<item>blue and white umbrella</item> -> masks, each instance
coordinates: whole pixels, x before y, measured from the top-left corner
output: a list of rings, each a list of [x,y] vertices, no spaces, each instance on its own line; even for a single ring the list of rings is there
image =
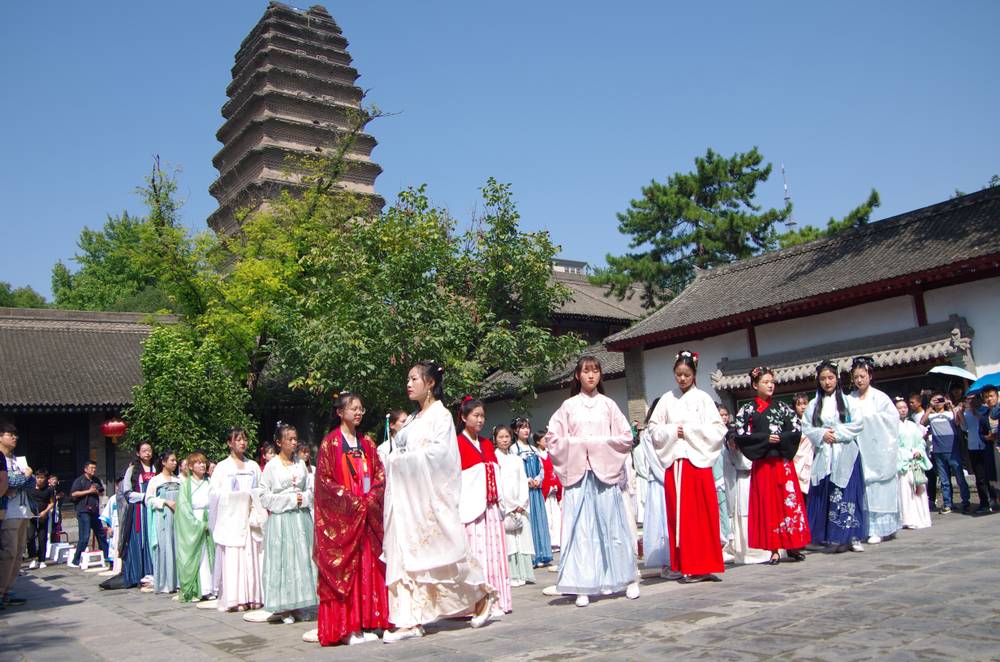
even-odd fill
[[[959,367],[948,365],[937,366],[929,370],[928,373],[939,374],[961,378],[972,382],[976,381],[977,377],[974,373]]]

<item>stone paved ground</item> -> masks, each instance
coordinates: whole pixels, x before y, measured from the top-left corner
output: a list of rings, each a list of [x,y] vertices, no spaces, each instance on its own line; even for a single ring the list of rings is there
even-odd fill
[[[140,659],[163,654],[184,662],[203,660],[347,659],[448,660],[550,660],[663,659],[671,655],[687,659],[787,659],[820,660],[1000,659],[1000,515],[975,517],[954,514],[935,517],[932,530],[902,532],[898,540],[867,548],[862,554],[810,554],[806,563],[732,568],[718,584],[683,585],[651,578],[643,580],[641,599],[632,602],[620,597],[596,600],[586,609],[575,608],[570,598],[545,598],[537,586],[514,589],[515,613],[478,631],[456,621],[429,627],[427,638],[388,646],[380,643],[323,649],[303,643],[299,636],[310,624],[278,625],[244,623],[238,615],[199,610],[166,597],[130,591],[99,591],[97,576],[60,566],[34,572],[18,581],[18,593],[30,599],[29,606],[0,612],[0,660],[51,660]],[[553,582],[554,573],[541,572],[542,585]]]

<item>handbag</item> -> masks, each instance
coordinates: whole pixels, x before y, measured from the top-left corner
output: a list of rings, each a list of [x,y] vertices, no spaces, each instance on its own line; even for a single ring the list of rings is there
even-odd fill
[[[913,479],[914,485],[918,487],[927,484],[928,480],[924,469],[918,466],[915,466],[912,471],[913,471]]]
[[[504,528],[506,533],[515,534],[519,533],[522,531],[524,524],[523,516],[519,513],[509,513],[504,520]]]

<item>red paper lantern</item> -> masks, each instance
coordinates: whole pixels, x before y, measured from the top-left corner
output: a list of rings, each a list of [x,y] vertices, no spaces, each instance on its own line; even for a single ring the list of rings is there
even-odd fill
[[[112,438],[113,442],[117,444],[117,439],[125,434],[127,430],[127,426],[126,423],[119,419],[112,419],[104,422],[101,426],[101,431],[104,436]]]

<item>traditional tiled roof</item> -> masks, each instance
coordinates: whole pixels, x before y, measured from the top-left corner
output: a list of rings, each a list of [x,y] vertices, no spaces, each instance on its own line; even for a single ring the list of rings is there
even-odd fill
[[[66,408],[121,407],[131,402],[133,387],[141,382],[140,359],[143,342],[150,332],[149,314],[89,312],[46,309],[22,309],[0,308],[0,408]],[[159,317],[160,321],[171,321],[171,317]]]
[[[562,369],[553,371],[545,383],[535,389],[539,391],[548,391],[566,387],[571,382],[576,364],[580,356],[590,355],[595,357],[601,362],[602,370],[602,380],[616,379],[625,376],[624,354],[610,351],[602,344],[595,344],[585,348]],[[483,383],[483,392],[490,394],[486,399],[498,399],[513,394],[522,383],[521,379],[511,373],[498,371],[490,375]]]
[[[603,286],[591,284],[586,275],[555,271],[552,276],[555,281],[569,288],[572,293],[572,298],[560,307],[555,314],[559,316],[614,320],[629,323],[641,318],[646,312],[642,307],[640,294],[636,288],[632,288],[626,297],[620,301],[615,295],[608,295],[608,289]]]
[[[751,388],[749,371],[758,366],[768,366],[774,371],[776,383],[780,384],[814,379],[817,364],[823,360],[830,360],[846,373],[854,356],[872,356],[876,369],[950,358],[968,351],[971,345],[973,332],[963,317],[953,316],[947,321],[895,332],[831,343],[765,356],[735,360],[723,359],[711,377],[714,390],[734,390]]]
[[[642,321],[606,339],[608,346],[618,349],[714,335],[757,323],[807,314],[821,299],[828,310],[900,294],[925,286],[1000,274],[1000,186],[902,214],[826,238],[699,273],[679,296]]]

